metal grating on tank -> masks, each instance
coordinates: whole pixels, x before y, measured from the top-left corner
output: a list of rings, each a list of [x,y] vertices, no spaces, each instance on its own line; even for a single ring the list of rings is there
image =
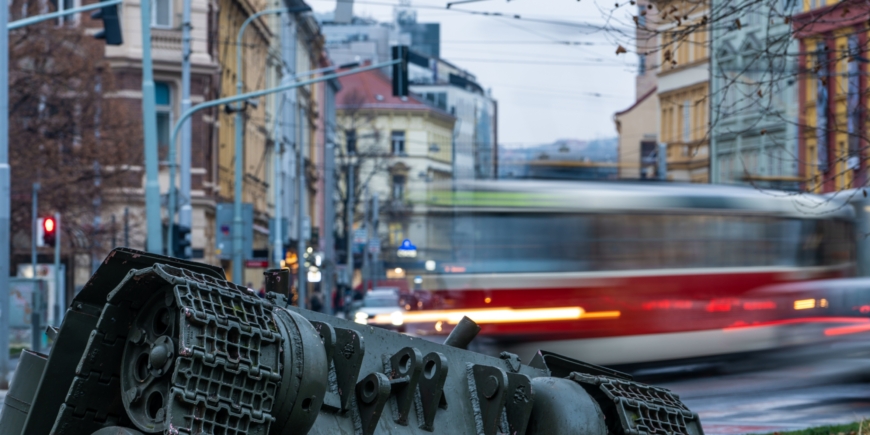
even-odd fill
[[[698,415],[692,412],[680,401],[678,396],[666,389],[646,385],[631,381],[604,376],[598,376],[574,372],[569,378],[581,384],[587,392],[595,398],[608,418],[609,431],[629,435],[704,435]]]
[[[281,377],[279,336],[271,318],[271,305],[241,287],[186,271],[176,269],[188,282],[174,286],[174,290],[181,314],[180,356],[173,379],[172,396],[186,405],[185,426],[192,433],[222,433],[227,435],[266,434],[270,424],[274,419],[270,414]]]

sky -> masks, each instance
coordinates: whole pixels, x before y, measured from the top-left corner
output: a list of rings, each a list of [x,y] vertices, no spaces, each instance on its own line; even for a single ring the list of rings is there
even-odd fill
[[[634,80],[637,58],[632,52],[616,56],[616,47],[621,43],[631,51],[630,41],[616,31],[599,30],[602,25],[624,26],[631,10],[626,7],[617,10],[608,22],[608,17],[615,5],[604,0],[486,0],[446,7],[448,0],[411,0],[410,5],[417,8],[417,22],[437,22],[441,24],[441,57],[474,74],[485,89],[491,89],[493,97],[498,101],[498,143],[508,147],[536,145],[566,138],[585,140],[617,136],[612,115],[634,103]],[[354,15],[392,22],[394,7],[400,0],[355,0]],[[307,0],[316,12],[334,11],[336,0]],[[500,13],[509,16],[519,15],[520,19],[470,13],[466,11]]]

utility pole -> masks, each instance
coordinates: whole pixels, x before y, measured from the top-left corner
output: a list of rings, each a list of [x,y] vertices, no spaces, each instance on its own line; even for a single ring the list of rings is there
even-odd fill
[[[187,120],[182,127],[181,154],[181,187],[179,221],[179,226],[188,229],[192,229],[191,172],[191,149],[192,143],[191,121]],[[191,106],[190,90],[191,86],[191,4],[192,0],[183,0],[182,47],[182,95],[181,108],[182,112],[189,110]],[[191,253],[175,253],[176,255],[183,254],[185,258],[189,258]]]
[[[96,273],[102,261],[99,253],[101,245],[99,240],[101,233],[101,198],[99,192],[93,202],[95,208],[92,232],[91,249],[91,253],[92,273]],[[94,184],[98,189],[101,184],[101,177],[100,166],[98,162],[94,160],[94,171],[95,175]]]
[[[658,143],[657,154],[657,176],[659,180],[667,180],[667,144],[662,142],[663,143]]]
[[[146,173],[145,195],[147,228],[147,250],[152,253],[164,254],[162,234],[160,198],[158,175],[158,157],[157,140],[155,86],[153,78],[151,48],[151,0],[140,0],[140,9],[142,44],[142,95],[144,146]],[[170,162],[174,162],[174,156],[170,156]]]
[[[11,198],[10,171],[8,155],[8,127],[9,113],[8,99],[9,43],[8,30],[0,31],[0,349],[4,350],[0,354],[0,388],[8,388],[8,363],[9,355],[7,350],[9,346],[9,314],[10,302],[9,298],[10,256],[10,214]],[[7,29],[9,8],[6,2],[0,9],[0,29]]]
[[[54,250],[55,298],[54,297],[55,304],[53,308],[54,314],[55,326],[59,327],[62,323],[63,316],[66,305],[66,296],[65,289],[61,287],[62,280],[60,268],[60,257],[62,236],[61,216],[59,212],[55,212],[55,245]]]
[[[31,256],[32,276],[33,280],[37,278],[37,254],[36,250],[38,229],[37,227],[38,215],[38,193],[40,189],[40,183],[33,183],[32,188],[32,231]]]
[[[281,133],[276,141],[276,152],[280,148],[280,153],[276,153],[276,163],[273,183],[275,187],[275,218],[276,222],[273,243],[273,254],[275,267],[280,267],[280,261],[284,259],[284,243],[289,234],[285,235],[283,225],[285,211],[284,206],[292,203],[293,189],[287,186],[287,169],[292,168],[292,152],[285,152],[287,145],[291,144],[295,135],[295,101],[296,89],[291,89],[284,92],[282,97],[281,120]],[[291,14],[282,14],[281,19],[281,46],[284,69],[281,81],[282,86],[291,85],[294,81],[296,54],[295,17]],[[287,218],[292,215],[288,208]]]
[[[345,230],[347,250],[346,255],[346,282],[349,287],[352,287],[354,267],[353,254],[354,232],[353,226],[354,218],[354,202],[355,180],[354,152],[348,151],[347,178],[347,201],[345,213],[346,217]]]
[[[371,216],[371,240],[376,241],[371,253],[370,269],[370,279],[373,281],[372,286],[373,288],[377,286],[377,279],[380,278],[379,254],[380,248],[380,242],[378,234],[379,218],[379,197],[377,192],[372,195]]]
[[[285,259],[284,250],[283,219],[283,206],[282,202],[283,194],[283,185],[281,182],[283,179],[283,166],[280,161],[283,159],[284,141],[279,139],[275,141],[273,186],[274,192],[274,224],[272,230],[273,255],[272,264],[272,268],[281,268],[281,261]]]
[[[298,176],[296,168],[296,157],[295,147],[299,145],[297,140],[296,125],[296,106],[297,88],[290,88],[283,93],[282,126],[281,135],[284,146],[293,146],[282,155],[281,166],[281,179],[278,185],[287,192],[282,197],[280,217],[284,218],[284,210],[289,221],[293,214],[294,199],[299,199],[292,183]],[[281,82],[282,86],[289,86],[296,82],[295,77],[297,67],[296,63],[297,53],[297,33],[295,16],[288,14],[282,15],[281,38],[281,47],[284,69]],[[297,271],[300,276],[304,268],[302,264],[303,252],[297,252]],[[304,307],[307,302],[303,294],[299,293],[299,306]],[[291,228],[288,224],[286,239],[290,239]],[[294,220],[297,229],[303,222]],[[285,236],[281,233],[282,250]]]
[[[335,291],[335,268],[337,261],[335,254],[334,232],[335,226],[335,204],[334,200],[335,184],[335,96],[337,83],[331,81],[326,83],[325,90],[325,139],[323,160],[324,164],[324,226],[321,241],[324,248],[324,270],[321,287],[324,298],[325,313],[333,315],[333,295]]]
[[[367,187],[362,195],[364,203],[364,212],[363,223],[366,241],[364,246],[363,253],[362,275],[363,281],[363,293],[366,293],[369,289],[370,267],[370,263],[369,252],[371,243],[370,224],[370,210],[371,200]]]
[[[297,183],[298,188],[297,195],[298,200],[297,231],[298,282],[299,307],[304,308],[307,306],[307,269],[305,265],[306,244],[307,236],[305,233],[305,206],[306,192],[304,168],[304,154],[303,141],[301,137],[297,144]]]

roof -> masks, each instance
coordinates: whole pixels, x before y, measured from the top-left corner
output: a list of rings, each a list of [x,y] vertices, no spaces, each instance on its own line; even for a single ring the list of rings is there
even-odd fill
[[[392,81],[379,70],[371,70],[345,76],[339,78],[342,89],[336,96],[336,109],[383,109],[421,111],[427,111],[439,114],[452,120],[454,117],[448,113],[425,103],[411,95],[404,97],[397,97],[392,95]]]
[[[635,108],[646,99],[657,92],[657,86],[655,86],[636,101],[628,108],[622,111],[614,113],[614,116],[619,116],[631,111]]]

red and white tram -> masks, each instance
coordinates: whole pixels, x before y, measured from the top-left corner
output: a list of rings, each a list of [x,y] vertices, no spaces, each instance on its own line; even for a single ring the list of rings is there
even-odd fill
[[[425,221],[425,240],[415,240],[418,247],[417,270],[411,267],[407,278],[415,283],[403,317],[407,332],[422,335],[447,335],[462,316],[467,315],[482,326],[481,334],[527,358],[540,348],[602,365],[689,358],[768,349],[822,337],[824,330],[868,321],[867,314],[832,306],[824,295],[758,291],[771,285],[854,276],[856,245],[852,208],[843,201],[809,195],[728,186],[601,182],[498,181],[469,183],[430,192]],[[809,325],[820,333],[789,332]]]

